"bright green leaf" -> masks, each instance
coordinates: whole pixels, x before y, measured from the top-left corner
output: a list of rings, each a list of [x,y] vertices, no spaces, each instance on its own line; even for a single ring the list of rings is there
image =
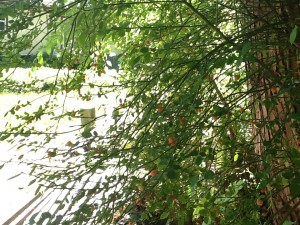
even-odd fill
[[[89,129],[85,129],[82,133],[82,137],[87,138],[93,137],[92,136],[92,134],[90,130]]]
[[[161,214],[160,219],[162,220],[168,218],[169,214],[169,212],[165,212]]]
[[[298,28],[299,27],[295,26],[290,34],[289,41],[291,44],[294,44],[295,41],[297,36]]]
[[[234,156],[234,162],[236,162],[238,160],[239,156],[239,154],[237,152]]]
[[[84,46],[86,42],[87,34],[84,32],[82,32],[79,36],[77,40],[78,40],[78,43],[82,46]]]

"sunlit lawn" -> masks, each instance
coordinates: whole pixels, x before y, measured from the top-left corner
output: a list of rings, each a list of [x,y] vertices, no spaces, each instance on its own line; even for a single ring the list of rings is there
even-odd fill
[[[66,111],[79,110],[81,109],[95,107],[96,111],[96,116],[104,115],[104,120],[98,121],[98,125],[107,128],[112,122],[110,116],[114,107],[119,104],[116,98],[116,94],[112,93],[107,98],[95,98],[87,102],[77,97],[75,92],[67,95],[64,93],[59,94],[56,99],[46,93],[37,94],[32,92],[27,94],[5,93],[0,93],[0,100],[1,104],[0,111],[0,132],[4,132],[7,122],[16,125],[23,122],[15,119],[15,117],[9,113],[4,116],[10,109],[20,102],[21,104],[30,101],[32,104],[21,109],[18,113],[26,112],[31,113],[35,111],[40,105],[44,105],[50,98],[59,106],[54,109],[55,117]],[[26,175],[30,171],[30,167],[25,164],[13,163],[4,167],[0,172],[0,183],[3,183],[0,187],[0,223],[3,222],[19,209],[33,197],[36,186],[27,187],[28,183],[33,179]],[[67,141],[75,142],[77,136],[81,131],[80,117],[65,117],[58,121],[47,115],[34,123],[34,129],[41,131],[46,130],[46,128],[52,127],[49,131],[63,133],[55,138],[47,147],[65,147]],[[14,161],[22,154],[26,154],[22,159],[24,162],[32,160],[40,160],[44,163],[49,163],[47,156],[47,149],[42,149],[38,152],[30,152],[30,146],[26,145],[17,150],[19,143],[20,137],[16,136],[15,142],[11,144],[4,141],[0,142],[1,152],[1,161],[0,165],[5,161],[9,160]],[[29,69],[17,69],[15,73],[9,77],[11,78],[28,82],[32,79],[53,79],[58,72],[52,69],[42,68],[40,72],[36,71],[27,76]],[[35,135],[27,137],[27,143],[34,141],[38,142],[43,140],[44,135]],[[16,175],[20,174],[20,172],[25,173],[11,180],[7,180]]]

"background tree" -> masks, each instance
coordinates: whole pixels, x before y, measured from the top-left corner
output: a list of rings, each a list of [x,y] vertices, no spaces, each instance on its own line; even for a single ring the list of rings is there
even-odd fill
[[[297,109],[298,104],[299,50],[299,4],[296,0],[284,1],[186,1],[76,1],[57,1],[46,7],[39,1],[8,2],[4,11],[11,19],[9,29],[0,33],[2,37],[1,48],[5,57],[0,65],[4,68],[12,67],[22,64],[19,53],[30,46],[40,33],[49,38],[45,47],[50,54],[55,48],[59,53],[59,58],[51,64],[68,70],[63,80],[57,79],[47,88],[50,96],[80,92],[85,82],[86,71],[91,71],[101,77],[105,71],[105,62],[112,45],[120,52],[118,58],[121,70],[115,84],[89,83],[90,87],[97,91],[94,95],[83,95],[82,99],[97,98],[111,92],[126,92],[126,97],[120,97],[113,114],[115,121],[103,135],[88,127],[80,134],[86,139],[73,143],[66,143],[66,149],[48,150],[51,159],[85,147],[87,141],[94,144],[89,150],[73,156],[79,160],[54,171],[34,164],[36,180],[42,187],[60,189],[74,189],[72,200],[55,203],[62,208],[75,211],[71,215],[57,211],[53,214],[43,214],[39,221],[47,220],[49,224],[91,223],[98,224],[116,223],[129,214],[128,223],[145,224],[173,223],[184,224],[299,224],[299,145],[297,129],[299,121]],[[34,122],[46,116],[59,120],[78,112],[63,111],[58,117],[53,114],[55,107],[52,96],[47,103],[31,114],[19,114],[17,106],[9,111],[22,121],[19,125],[8,127],[1,135],[2,140],[14,140],[17,135],[29,136],[45,135],[45,141],[36,145],[35,151],[55,138],[59,134],[51,127],[47,130],[34,128]],[[114,173],[107,175],[102,181],[88,182],[113,161]],[[34,67],[46,63],[40,53]],[[48,19],[36,22],[45,13]],[[22,30],[29,31],[19,35]],[[59,50],[57,42],[63,47]]]

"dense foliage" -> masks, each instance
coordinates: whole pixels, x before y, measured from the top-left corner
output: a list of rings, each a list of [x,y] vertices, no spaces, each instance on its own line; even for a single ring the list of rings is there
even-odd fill
[[[270,1],[167,1],[101,1],[91,0],[57,1],[46,6],[40,1],[10,1],[2,6],[4,14],[10,18],[8,30],[0,32],[2,58],[0,65],[3,69],[20,66],[25,62],[20,53],[26,49],[41,46],[42,50],[32,64],[33,69],[46,65],[42,51],[46,51],[51,58],[48,65],[66,70],[63,76],[59,75],[41,91],[49,95],[48,100],[31,111],[26,110],[32,103],[20,103],[9,110],[14,122],[1,132],[1,141],[17,141],[29,147],[28,152],[40,152],[50,159],[50,165],[26,161],[23,154],[19,159],[33,166],[32,175],[40,185],[37,192],[48,188],[70,190],[65,198],[54,203],[57,210],[30,219],[30,224],[59,224],[110,224],[124,222],[131,224],[272,224],[274,217],[284,211],[286,216],[281,219],[281,224],[296,224],[300,221],[289,221],[289,215],[299,209],[300,155],[296,133],[289,141],[284,138],[288,123],[295,131],[299,122],[299,113],[291,108],[299,104],[299,92],[296,78],[286,70],[287,65],[277,66],[279,61],[275,54],[271,55],[269,51],[273,45],[281,51],[299,51],[298,18],[286,18],[294,1],[277,3]],[[91,123],[67,132],[74,132],[74,140],[65,140],[64,146],[48,147],[64,132],[57,128],[60,121],[80,116],[81,111],[69,111],[57,102],[58,97],[76,96],[84,101],[101,99],[111,93],[116,93],[112,114],[113,122],[104,129],[96,129]],[[107,58],[111,52],[116,52],[119,63],[119,72],[111,82],[102,78],[106,72]],[[291,207],[284,206],[274,213],[274,199],[285,187],[289,187]],[[270,116],[280,101],[289,112],[281,116],[257,118],[257,110],[264,110]],[[253,12],[259,8],[272,14],[272,18]],[[258,144],[256,135],[262,135],[262,130],[269,132],[269,138],[261,138]],[[50,126],[38,126],[39,122],[46,119],[52,121]],[[96,121],[107,117],[107,112],[97,113]],[[42,141],[28,142],[35,136],[43,137]],[[257,152],[257,145],[263,145],[264,151]],[[286,14],[278,12],[278,4]],[[0,82],[12,82],[8,78]],[[266,81],[262,86],[260,80]]]

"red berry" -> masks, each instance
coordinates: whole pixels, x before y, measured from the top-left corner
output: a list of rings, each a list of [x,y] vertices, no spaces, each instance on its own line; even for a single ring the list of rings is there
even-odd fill
[[[180,123],[183,124],[184,124],[185,120],[184,117],[181,117],[179,120]]]
[[[168,139],[168,143],[169,142],[171,146],[176,146],[176,142],[174,138],[173,137],[169,137]]]
[[[156,170],[152,170],[151,172],[150,170],[150,176],[154,177],[157,176],[157,171]]]
[[[157,106],[157,110],[159,113],[163,112],[164,108],[163,106],[159,105]]]
[[[258,199],[256,203],[258,207],[259,205],[259,207],[263,206],[264,202],[262,201],[264,200]]]

